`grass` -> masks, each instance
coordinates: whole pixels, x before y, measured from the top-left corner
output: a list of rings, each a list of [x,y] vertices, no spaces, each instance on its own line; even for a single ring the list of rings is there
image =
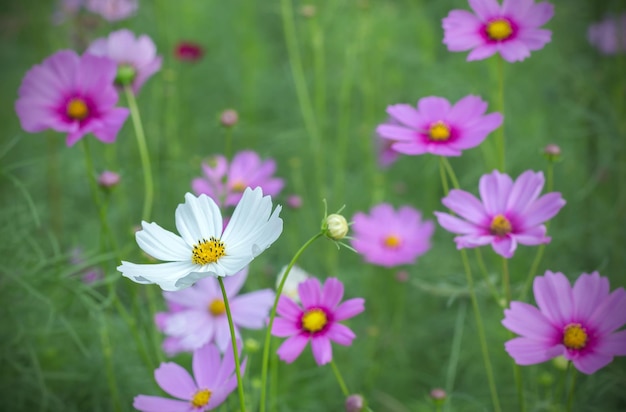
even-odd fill
[[[225,134],[218,121],[220,111],[234,107],[242,119],[233,131],[233,150],[252,149],[279,162],[277,175],[287,180],[279,204],[292,192],[303,196],[303,209],[284,209],[285,231],[275,245],[253,262],[246,290],[273,286],[278,269],[288,262],[300,244],[318,231],[325,197],[332,212],[345,204],[347,218],[382,201],[416,207],[433,220],[432,211],[443,210],[437,159],[432,156],[404,157],[386,171],[376,167],[372,136],[375,126],[385,120],[385,106],[436,94],[455,101],[468,94],[479,94],[497,108],[496,59],[467,63],[464,53],[449,53],[442,44],[441,18],[454,8],[467,8],[465,2],[390,1],[316,2],[317,15],[309,20],[299,13],[302,2],[269,2],[143,1],[136,17],[112,24],[89,15],[89,25],[78,32],[75,20],[56,26],[51,23],[52,6],[33,0],[0,4],[0,59],[2,63],[0,107],[0,299],[1,303],[0,392],[4,410],[73,411],[130,410],[135,394],[160,394],[152,371],[164,358],[150,312],[165,309],[158,288],[132,284],[115,270],[120,258],[137,262],[141,254],[133,239],[133,227],[140,222],[143,199],[143,177],[131,121],[127,122],[114,145],[104,145],[88,137],[96,168],[120,171],[123,183],[107,196],[107,212],[119,251],[101,249],[97,208],[93,204],[80,146],[66,148],[62,134],[51,132],[30,135],[21,130],[13,106],[23,74],[61,47],[82,49],[92,39],[123,27],[152,36],[164,61],[162,70],[149,80],[138,96],[155,178],[155,198],[152,220],[173,230],[173,211],[200,172],[202,159],[226,151]],[[541,151],[547,143],[557,143],[563,150],[562,162],[555,164],[554,187],[569,202],[550,225],[551,241],[537,271],[549,269],[574,277],[595,270],[610,278],[612,288],[625,286],[626,145],[623,58],[601,56],[586,43],[586,27],[607,11],[619,11],[619,1],[597,3],[556,1],[556,15],[549,24],[554,40],[524,62],[505,65],[505,124],[507,172],[515,176],[528,169],[547,170]],[[338,276],[346,285],[347,297],[366,297],[366,312],[348,323],[358,336],[351,348],[334,346],[335,359],[350,391],[365,394],[373,410],[395,412],[435,410],[427,395],[433,387],[444,387],[448,392],[447,411],[492,411],[461,260],[449,233],[438,227],[431,250],[408,270],[409,282],[396,282],[395,272],[364,264],[360,256],[320,239],[301,258],[299,265],[319,277]],[[293,365],[278,363],[275,411],[340,411],[344,398],[329,366],[316,367],[308,348]],[[518,410],[510,359],[502,348],[509,336],[501,325],[502,309],[491,300],[472,251],[470,255],[503,410]],[[626,409],[624,358],[619,358],[593,376],[578,376],[574,411],[614,411]],[[550,363],[523,368],[528,411],[564,411],[563,372]],[[495,167],[495,144],[491,136],[482,146],[450,160],[462,187],[476,194],[478,178]],[[522,287],[537,248],[520,248],[509,264],[514,293]],[[176,42],[188,39],[197,41],[205,47],[205,58],[194,64],[176,61],[171,53]],[[245,381],[248,400],[258,399],[261,353],[250,353]],[[81,283],[80,272],[92,266],[102,266],[107,276],[92,286]],[[492,279],[500,280],[500,259],[486,248],[482,253]],[[79,246],[85,251],[85,261],[79,268],[68,263],[73,248]],[[223,411],[237,409],[236,395],[231,395]],[[120,315],[115,300],[128,310],[131,324]],[[174,360],[189,367],[190,357],[182,354]],[[262,330],[245,333],[262,343]]]

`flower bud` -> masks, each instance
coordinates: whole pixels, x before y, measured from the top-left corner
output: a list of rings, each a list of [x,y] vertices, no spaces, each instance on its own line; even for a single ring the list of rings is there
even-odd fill
[[[254,353],[258,352],[260,348],[260,344],[257,340],[250,338],[244,340],[244,347],[246,352],[251,354]]]
[[[331,214],[327,216],[322,225],[322,229],[327,237],[333,240],[341,240],[347,235],[349,228],[348,224],[346,220],[342,215],[336,214]]]
[[[362,396],[358,394],[353,394],[348,397],[345,402],[345,408],[346,412],[360,412],[363,410],[364,406],[364,400]]]
[[[287,205],[292,208],[295,209],[299,209],[302,205],[302,199],[300,196],[296,195],[290,195],[287,199]]]
[[[238,120],[238,112],[232,109],[228,109],[228,110],[223,111],[220,116],[220,121],[223,127],[231,127],[237,124]]]
[[[558,369],[562,370],[566,370],[569,362],[563,355],[553,358],[552,362],[554,366]]]
[[[436,405],[441,405],[443,404],[445,400],[447,395],[444,389],[440,388],[433,388],[430,393],[430,397]]]
[[[300,13],[303,17],[307,18],[311,18],[315,16],[316,14],[316,9],[315,5],[309,4],[303,4],[300,9]]]
[[[547,160],[551,161],[552,162],[559,160],[561,154],[561,150],[559,146],[555,144],[548,144],[544,149],[543,153]]]
[[[116,85],[120,86],[124,86],[131,85],[133,82],[137,73],[135,68],[133,66],[126,64],[120,64],[118,67],[117,73],[114,81]]]
[[[109,189],[115,186],[119,183],[120,179],[120,174],[110,171],[103,171],[98,178],[98,182],[99,186],[105,189]]]

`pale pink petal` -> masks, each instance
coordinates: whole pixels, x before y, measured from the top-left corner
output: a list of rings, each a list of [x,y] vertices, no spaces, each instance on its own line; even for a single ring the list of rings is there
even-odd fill
[[[332,347],[330,341],[328,337],[323,335],[319,335],[311,338],[311,344],[312,350],[316,363],[320,366],[330,362],[332,359]]]
[[[406,127],[388,124],[380,124],[376,129],[376,133],[383,138],[392,140],[397,141],[402,141],[411,142],[415,141],[418,136],[418,132],[412,129],[406,128]],[[395,151],[395,144],[394,146],[393,146]]]
[[[524,216],[523,227],[529,228],[543,223],[555,216],[566,203],[564,199],[562,199],[561,194],[557,192],[552,192],[542,196],[527,209]]]
[[[494,54],[499,50],[496,44],[484,44],[477,47],[470,52],[467,57],[467,61],[473,61],[486,59]]]
[[[288,320],[295,321],[299,320],[303,313],[303,311],[293,300],[286,296],[281,295],[278,302],[277,309],[277,313],[281,316]]]
[[[420,99],[417,104],[419,113],[428,123],[435,122],[440,120],[445,119],[451,107],[449,101],[445,98],[434,96],[428,96]]]
[[[493,215],[500,214],[505,212],[507,200],[513,184],[511,178],[507,175],[494,170],[492,173],[483,175],[480,179],[479,184],[479,192],[486,211],[489,215]]]
[[[220,352],[216,346],[212,344],[206,344],[194,352],[192,362],[192,367],[197,388],[214,388],[220,382],[216,382],[215,377],[217,377],[216,373],[221,364]]]
[[[325,282],[323,287],[321,300],[321,304],[325,307],[331,310],[340,302],[343,296],[344,292],[344,288],[342,283],[338,279],[334,278],[328,278]]]
[[[335,321],[327,331],[326,335],[329,339],[340,345],[349,346],[353,340],[356,336],[352,330],[346,326]]]
[[[489,244],[493,242],[495,237],[491,235],[467,234],[469,235],[459,236],[455,237],[454,240],[457,245],[457,249],[468,248],[472,248],[482,246]]]
[[[515,333],[531,339],[550,342],[559,334],[559,330],[552,325],[538,309],[531,305],[526,303],[513,301],[510,305],[510,309],[504,309],[505,317],[502,322],[505,327]]]
[[[397,104],[388,106],[386,111],[391,117],[401,123],[414,129],[419,129],[423,123],[423,121],[418,111],[413,106],[406,104]]]
[[[596,333],[601,335],[610,333],[626,324],[626,292],[623,288],[619,288],[614,291],[596,307],[596,309],[587,322],[594,327]]]
[[[523,337],[519,337],[505,342],[505,349],[510,356],[514,359],[517,364],[522,365],[530,365],[544,362],[564,353],[565,349],[563,345],[551,345],[543,341],[539,341]]]
[[[442,199],[442,203],[449,209],[470,222],[476,225],[484,224],[489,219],[481,202],[473,195],[462,190],[452,189],[446,197]],[[459,234],[463,232],[455,232]]]
[[[451,10],[447,17],[442,20],[442,24],[444,31],[444,37],[443,42],[450,51],[466,51],[478,46],[484,42],[482,38],[479,34],[479,30],[482,24],[480,20],[473,14],[464,10]]]
[[[302,306],[306,309],[313,307],[318,307],[321,303],[321,286],[319,280],[316,278],[310,278],[298,284],[298,291]]]
[[[538,27],[543,25],[549,21],[553,17],[554,13],[554,5],[550,3],[546,2],[543,2],[535,4],[529,8],[523,17],[523,27]]]
[[[278,337],[286,337],[291,336],[297,334],[301,331],[296,324],[292,321],[287,320],[283,318],[278,317],[275,318],[273,323],[272,328],[271,334]]]
[[[280,359],[288,363],[292,363],[302,352],[308,343],[309,339],[306,335],[300,334],[291,337],[285,340],[281,345],[276,352]]]
[[[576,281],[572,290],[574,306],[574,312],[572,317],[575,322],[587,321],[592,315],[595,310],[600,306],[602,302],[608,298],[610,287],[608,278],[600,276],[598,272],[594,272],[590,274],[583,273]]]
[[[476,225],[465,221],[453,216],[446,213],[438,212],[433,212],[437,218],[439,223],[443,228],[452,233],[461,234],[472,234],[477,235],[481,233],[482,229]]]
[[[365,307],[364,306],[365,300],[362,298],[354,298],[345,301],[338,306],[334,312],[334,321],[340,321],[345,320],[355,316],[360,313],[364,311]]]
[[[495,237],[492,243],[493,250],[498,254],[506,258],[511,258],[514,254],[517,247],[517,242],[514,236],[506,236],[504,237]]]
[[[527,170],[518,177],[514,183],[507,201],[506,208],[507,211],[513,212],[517,215],[522,215],[527,209],[539,196],[544,185],[545,180],[542,172],[536,173],[530,170]]]
[[[412,155],[420,155],[429,152],[429,147],[420,140],[415,140],[414,142],[406,143],[402,142],[394,143],[391,147],[395,152],[403,154]]]
[[[270,289],[265,289],[238,296],[231,301],[231,309],[233,321],[237,326],[252,329],[259,329],[264,327],[275,298],[275,293]]]
[[[502,14],[506,16],[513,17],[521,17],[525,15],[531,8],[535,0],[504,0],[502,4]]]
[[[626,330],[622,330],[605,336],[598,340],[598,344],[594,347],[594,351],[601,354],[613,356],[626,356]]]
[[[215,329],[215,342],[218,347],[221,351],[225,351],[231,344],[231,336],[230,329],[226,315],[216,318],[214,323]],[[234,326],[235,334],[235,338],[237,339],[241,336],[237,325]]]
[[[554,273],[548,270],[544,276],[539,276],[534,279],[533,288],[535,299],[540,310],[555,327],[559,328],[563,327],[572,321],[573,306],[572,299],[572,292],[569,280],[560,272]]]
[[[496,17],[500,15],[500,6],[496,0],[469,0],[469,5],[480,18],[485,21],[493,17]]]
[[[599,353],[592,352],[588,352],[583,355],[576,358],[572,360],[573,365],[581,372],[587,374],[592,374],[609,364],[613,360],[613,356]]]
[[[518,40],[522,42],[532,51],[542,49],[545,45],[551,41],[552,33],[551,31],[542,29],[526,29],[519,33]]]
[[[243,286],[247,278],[248,274],[248,266],[232,276],[225,277],[223,280],[224,287],[227,293],[227,297],[230,299],[234,298],[239,292]],[[221,286],[220,288],[220,296],[221,294]]]
[[[447,119],[450,123],[460,127],[469,122],[481,117],[487,109],[487,102],[483,101],[479,96],[468,95],[457,102],[450,110],[448,114]]]
[[[161,388],[170,395],[180,399],[189,400],[197,390],[197,388],[194,381],[187,371],[179,365],[171,362],[163,363],[154,371],[155,379]]]
[[[133,407],[138,410],[144,412],[168,412],[177,411],[184,412],[191,411],[190,407],[191,405],[189,400],[184,401],[155,396],[139,395],[134,398]]]
[[[546,228],[543,224],[529,229],[525,229],[512,235],[510,234],[519,244],[522,244],[527,246],[531,246],[549,243],[552,238],[545,236],[546,232]]]
[[[513,39],[503,43],[498,44],[498,50],[505,61],[512,62],[521,61],[530,56],[530,51],[527,45],[522,41],[518,39]]]
[[[462,152],[451,145],[438,144],[433,142],[426,145],[426,151],[435,155],[450,157],[461,156]]]

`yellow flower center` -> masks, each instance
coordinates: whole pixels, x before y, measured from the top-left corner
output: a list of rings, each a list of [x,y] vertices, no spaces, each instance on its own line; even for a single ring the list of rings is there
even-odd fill
[[[512,230],[511,224],[509,220],[504,216],[502,214],[498,214],[493,218],[490,226],[490,230],[491,234],[498,236],[503,236],[511,232]]]
[[[224,314],[226,310],[225,304],[223,300],[219,299],[215,299],[210,303],[208,308],[210,313],[215,316],[218,316]]]
[[[583,328],[579,323],[573,323],[566,326],[564,330],[563,343],[567,348],[576,350],[584,348],[586,346],[588,339],[588,335],[585,328]]]
[[[323,310],[319,309],[311,309],[304,314],[302,318],[302,328],[309,332],[313,333],[322,330],[328,321],[326,314]]]
[[[431,140],[438,141],[445,141],[449,139],[451,134],[448,126],[442,121],[438,121],[431,125],[429,132],[429,136]]]
[[[236,180],[231,186],[233,191],[238,192],[242,192],[246,189],[247,185],[242,181],[240,180]]]
[[[388,235],[384,240],[384,244],[386,247],[394,249],[400,246],[402,242],[402,240],[399,236],[395,235]]]
[[[208,241],[203,239],[193,247],[192,254],[192,263],[203,265],[217,262],[219,258],[225,255],[225,246],[222,241],[211,237]]]
[[[487,35],[493,40],[499,41],[504,40],[510,37],[513,31],[511,24],[507,20],[503,19],[497,19],[488,23],[486,29]]]
[[[85,101],[79,98],[74,98],[69,101],[66,108],[66,112],[69,117],[75,120],[82,120],[88,116],[89,110]]]
[[[207,405],[210,399],[212,394],[210,390],[206,389],[201,389],[196,392],[193,397],[191,401],[192,406],[195,407],[202,407]]]

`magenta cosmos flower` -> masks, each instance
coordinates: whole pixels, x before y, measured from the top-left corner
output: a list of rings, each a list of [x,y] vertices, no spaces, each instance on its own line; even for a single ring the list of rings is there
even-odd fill
[[[417,155],[428,153],[443,156],[460,156],[462,151],[479,145],[488,135],[502,124],[503,118],[500,113],[492,113],[485,115],[487,104],[480,97],[471,95],[465,97],[452,106],[445,98],[432,96],[423,98],[418,101],[417,108],[407,104],[399,104],[388,106],[387,112],[395,123],[391,122],[377,126],[376,132],[382,137],[393,141],[392,149],[397,152],[412,155]]]
[[[539,197],[545,182],[543,172],[525,171],[514,183],[509,176],[494,170],[491,174],[482,175],[479,185],[481,201],[471,194],[461,190],[453,189],[441,202],[459,217],[440,212],[435,212],[440,225],[450,232],[460,234],[455,239],[458,249],[475,247],[491,244],[495,252],[506,258],[512,257],[518,244],[533,245],[548,243],[551,239],[546,236],[546,228],[543,223],[555,216],[566,203],[558,192],[549,193]]]
[[[611,55],[626,52],[626,13],[619,16],[610,16],[601,21],[590,26],[588,30],[588,39],[591,44],[604,54]]]
[[[202,168],[204,173],[204,177],[192,179],[192,189],[197,195],[206,194],[219,204],[223,206],[229,206],[236,205],[241,198],[243,191],[248,187],[254,188],[261,187],[266,195],[275,196],[280,193],[284,185],[283,179],[273,177],[277,165],[273,159],[262,160],[255,151],[239,151],[233,158],[230,165],[225,157],[220,155],[213,157],[209,163],[203,163]]]
[[[452,10],[443,21],[444,36],[443,43],[447,45],[449,51],[463,51],[472,50],[467,57],[467,61],[481,60],[499,52],[503,59],[509,62],[521,61],[530,56],[530,52],[543,48],[551,39],[551,31],[539,28],[551,19],[554,13],[554,8],[552,4],[545,2],[535,4],[533,0],[504,0],[502,6],[495,0],[468,0],[475,14],[462,10]]]
[[[117,21],[128,18],[135,14],[138,7],[138,0],[86,0],[86,8],[92,12],[98,14],[106,20],[111,21]]]
[[[386,267],[391,267],[403,264],[412,264],[420,256],[430,249],[430,239],[435,229],[433,221],[422,221],[422,216],[419,211],[408,206],[401,207],[396,212],[390,204],[383,203],[372,208],[369,215],[360,212],[354,215],[352,228],[353,232],[352,246],[358,253],[362,254],[367,262]]]
[[[217,278],[204,278],[195,283],[192,287],[179,291],[162,293],[169,304],[173,304],[170,312],[157,313],[155,318],[157,326],[168,336],[163,346],[166,351],[170,356],[182,351],[192,351],[210,342],[215,342],[222,352],[227,348],[230,341],[230,333],[223,296]],[[224,284],[227,294],[237,338],[241,336],[238,328],[260,329],[264,327],[275,298],[275,294],[270,288],[241,295],[237,295],[248,277],[248,267],[235,275],[224,279]]]
[[[154,371],[155,379],[164,392],[178,399],[173,399],[157,396],[139,395],[134,398],[133,407],[140,411],[146,412],[169,411],[192,412],[202,412],[216,409],[237,386],[234,357],[233,351],[230,346],[221,360],[219,351],[213,344],[207,344],[194,352],[192,362],[193,378],[183,367],[171,362],[163,363]],[[242,375],[245,368],[245,360],[240,367]]]
[[[88,54],[81,56],[70,50],[62,50],[49,57],[40,65],[35,66],[27,72],[19,89],[15,108],[22,127],[27,132],[34,133],[49,129],[68,133],[66,141],[68,146],[72,146],[87,133],[92,133],[96,138],[105,143],[114,143],[119,131],[129,114],[128,109],[115,107],[118,100],[118,94],[113,85],[113,80],[116,75],[116,64],[109,59]]]
[[[319,366],[328,363],[332,360],[332,353],[331,340],[340,345],[350,346],[355,335],[352,330],[338,322],[355,316],[364,310],[364,299],[360,298],[350,299],[340,304],[344,291],[343,285],[337,278],[328,278],[322,288],[317,278],[309,278],[298,285],[299,296],[302,303],[302,308],[291,299],[284,295],[280,296],[276,312],[282,317],[275,318],[272,330],[272,335],[280,337],[288,337],[277,350],[278,357],[288,363],[293,362],[301,353],[310,340],[315,361]]]
[[[595,272],[588,274],[584,273],[578,278],[573,287],[563,274],[547,271],[544,276],[539,276],[534,279],[534,294],[538,308],[523,302],[511,302],[510,309],[505,310],[504,326],[520,336],[505,343],[505,349],[518,365],[529,365],[543,362],[560,355],[571,361],[578,370],[586,374],[591,374],[610,363],[615,356],[626,356],[626,330],[615,331],[626,324],[626,291],[621,287],[609,294],[609,280]]]
[[[162,58],[156,54],[156,47],[153,41],[146,35],[141,35],[137,37],[130,31],[126,29],[123,29],[110,33],[107,38],[100,38],[93,41],[86,51],[92,54],[108,57],[116,62],[118,66],[117,76],[115,80],[117,85],[132,84],[133,93],[137,93],[147,79],[160,70],[162,62]]]

